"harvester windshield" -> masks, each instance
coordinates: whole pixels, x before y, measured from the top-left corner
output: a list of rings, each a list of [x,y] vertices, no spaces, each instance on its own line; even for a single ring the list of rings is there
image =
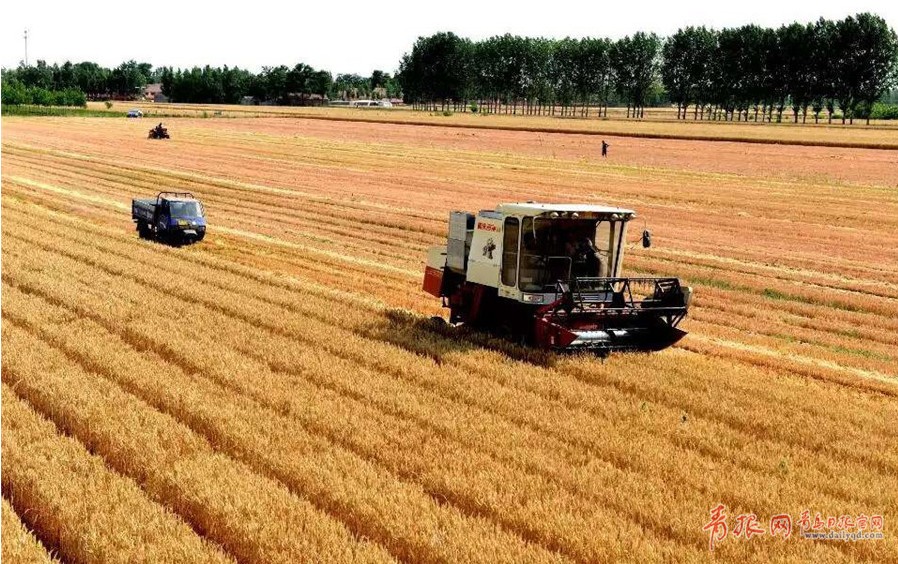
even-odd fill
[[[580,277],[608,277],[617,275],[626,221],[621,220],[532,217],[524,217],[521,226],[520,263],[519,289],[526,292],[537,292],[553,290],[556,281]]]

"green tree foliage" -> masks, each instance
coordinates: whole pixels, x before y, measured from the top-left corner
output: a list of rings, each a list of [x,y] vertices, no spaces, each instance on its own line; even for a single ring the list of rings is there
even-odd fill
[[[617,92],[626,103],[629,117],[631,108],[633,117],[642,117],[645,104],[652,89],[658,78],[660,67],[660,54],[661,42],[657,35],[639,32],[630,37],[626,37],[614,43],[611,47],[609,55],[615,78]]]
[[[471,43],[446,32],[419,38],[401,62],[399,77],[406,101],[426,108],[449,104],[466,112],[468,98],[475,98],[479,112],[519,112],[542,112],[546,105],[552,113],[560,103],[564,114],[588,114],[590,106],[600,108],[614,100],[627,105],[629,116],[641,117],[648,103],[661,103],[667,96],[679,108],[678,116],[684,120],[691,105],[694,119],[756,120],[781,121],[784,110],[791,107],[793,121],[806,120],[810,108],[816,121],[825,107],[831,118],[837,106],[849,121],[856,115],[869,117],[874,103],[896,82],[898,39],[880,16],[861,14],[836,22],[822,19],[814,24],[793,24],[774,29],[751,25],[717,31],[703,27],[682,29],[663,42],[653,34],[638,33],[615,42],[604,39],[570,39],[552,40],[505,35]]]
[[[152,66],[147,63],[140,63],[133,60],[124,63],[113,69],[108,79],[110,90],[124,96],[137,95],[141,89],[145,87],[151,76]]]
[[[815,79],[815,69],[807,63],[813,60],[814,50],[815,28],[811,25],[803,25],[796,22],[788,26],[781,27],[777,32],[778,43],[782,54],[783,75],[785,79],[785,90],[789,93],[794,122],[798,121],[799,111],[803,112],[803,119],[806,119],[807,109],[814,97]]]
[[[689,27],[680,30],[665,42],[662,53],[663,62],[661,71],[662,79],[672,101],[676,103],[678,108],[678,118],[686,119],[686,109],[693,104],[696,111],[710,100],[713,75],[713,64],[717,42],[717,33],[704,27]]]
[[[309,92],[313,94],[317,94],[323,97],[327,95],[333,84],[333,78],[331,72],[324,70],[319,70],[314,72],[309,82]]]
[[[334,80],[330,88],[331,98],[336,99],[347,100],[366,97],[370,94],[371,88],[368,80],[357,74],[338,74]]]
[[[385,87],[387,79],[390,76],[382,70],[374,70],[369,80],[370,85],[372,89],[377,88]]]
[[[587,112],[589,102],[606,103],[611,84],[609,55],[610,41],[603,39],[567,39],[558,41],[541,38],[527,38],[508,34],[473,43],[450,34],[437,34],[430,37],[419,38],[412,50],[403,57],[398,76],[406,102],[433,109],[439,102],[444,109],[450,104],[455,111],[467,111],[470,107],[467,100],[476,99],[478,111],[533,114],[554,111],[556,102],[563,105],[563,113],[572,112],[574,104],[581,103],[581,111]],[[443,72],[447,65],[455,70],[451,74]],[[454,65],[447,62],[450,58],[459,62]]]
[[[4,73],[2,88],[0,88],[0,95],[2,95],[2,105],[20,105],[32,103],[32,98],[28,88],[19,80],[8,78]]]
[[[445,109],[448,100],[465,100],[469,94],[473,54],[472,43],[450,32],[441,32],[429,37],[419,37],[412,49],[411,53],[405,55],[400,63],[399,79],[407,100],[415,103],[423,101],[430,103],[441,101]],[[522,66],[524,62],[519,59],[518,63]]]
[[[39,61],[35,67],[28,67],[22,66],[13,70],[2,69],[0,76],[3,105],[21,105],[32,104],[44,106],[78,106],[82,107],[86,105],[86,97],[83,91],[79,89],[74,77],[74,66],[68,63],[62,67],[48,67],[44,61]],[[58,80],[62,76],[66,80]]]
[[[48,66],[46,62],[42,60],[38,60],[35,66],[26,66],[22,65],[17,69],[16,78],[22,81],[22,83],[29,87],[49,89],[52,89],[54,85],[54,71],[53,67]]]
[[[896,66],[898,62],[898,40],[895,33],[881,17],[866,13],[837,22],[835,29],[835,47],[839,50],[836,55],[838,68],[836,94],[843,112],[843,123],[846,116],[852,120],[858,112],[868,120],[873,105],[895,80]]]
[[[109,93],[110,89],[110,79],[111,71],[92,62],[81,62],[73,65],[73,70],[75,82],[78,88],[87,94],[99,97]]]
[[[42,106],[73,106],[82,107],[86,106],[86,96],[79,88],[67,88],[60,90],[52,90],[40,87],[28,87],[18,80],[4,78],[2,88],[2,105],[23,105],[30,104]]]
[[[822,20],[806,25],[796,23],[773,29],[750,25],[717,31],[700,27],[683,28],[663,42],[654,34],[637,33],[617,41],[595,38],[560,40],[503,35],[476,42],[445,32],[419,38],[402,59],[396,76],[377,69],[367,78],[356,74],[333,74],[302,64],[265,67],[258,73],[230,67],[158,68],[131,60],[109,70],[90,61],[49,66],[45,61],[3,70],[4,100],[36,100],[40,103],[78,102],[75,89],[90,99],[139,96],[147,82],[162,82],[162,92],[176,102],[235,103],[250,95],[259,102],[304,103],[315,95],[344,100],[374,96],[401,97],[420,108],[464,111],[476,106],[479,113],[545,113],[588,116],[594,107],[601,116],[611,102],[626,105],[630,116],[642,118],[646,104],[674,103],[682,120],[691,106],[694,119],[781,120],[785,108],[791,108],[793,122],[806,121],[809,108],[817,122],[824,108],[831,122],[838,108],[844,121],[874,115],[873,106],[898,80],[898,38],[881,17],[864,13],[838,21]]]

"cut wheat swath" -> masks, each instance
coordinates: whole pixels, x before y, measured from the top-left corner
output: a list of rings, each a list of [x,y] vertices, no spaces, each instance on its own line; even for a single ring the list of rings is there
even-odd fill
[[[147,142],[145,128],[121,120],[4,119],[3,170],[4,481],[13,508],[43,548],[75,561],[89,547],[131,556],[161,524],[134,511],[147,529],[123,528],[120,537],[79,534],[76,524],[94,473],[75,478],[53,520],[32,521],[30,508],[55,508],[49,488],[64,471],[46,460],[91,459],[91,472],[111,477],[186,533],[191,553],[248,561],[702,561],[708,557],[708,512],[721,502],[730,516],[751,512],[766,520],[778,513],[894,514],[898,507],[898,433],[888,424],[897,418],[898,273],[887,266],[898,260],[898,196],[888,187],[898,181],[893,162],[876,151],[654,140],[615,143],[611,160],[598,160],[587,136],[267,117],[223,120],[173,119],[171,144]],[[617,205],[635,209],[655,235],[651,250],[627,242],[626,276],[676,276],[695,289],[695,304],[684,324],[690,335],[668,351],[653,355],[556,355],[467,329],[435,326],[428,318],[442,313],[439,302],[421,291],[424,249],[445,242],[447,213],[530,199]],[[140,240],[129,220],[130,200],[164,189],[190,190],[206,203],[210,232],[200,244],[176,248]],[[715,558],[731,561],[759,558],[795,561],[895,560],[898,548],[894,541],[845,543],[807,541],[793,538],[726,539],[715,547]],[[43,421],[45,451],[18,438],[33,420]],[[21,471],[26,462],[46,470],[50,482]],[[56,529],[71,535],[67,551],[57,550]],[[118,515],[106,507],[96,519]]]

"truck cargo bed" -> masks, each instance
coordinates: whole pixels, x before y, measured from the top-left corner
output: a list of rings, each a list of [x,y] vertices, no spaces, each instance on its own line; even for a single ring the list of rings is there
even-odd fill
[[[155,210],[156,206],[156,199],[132,199],[132,218],[134,221],[141,220],[151,223],[154,221]]]

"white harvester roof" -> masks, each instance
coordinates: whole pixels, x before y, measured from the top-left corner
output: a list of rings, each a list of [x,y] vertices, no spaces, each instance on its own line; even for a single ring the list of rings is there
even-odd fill
[[[501,204],[497,206],[496,211],[504,214],[511,215],[534,216],[546,213],[557,212],[568,212],[606,214],[618,214],[635,216],[635,211],[622,208],[601,205],[581,204],[556,204],[529,202],[522,203],[511,203]]]

